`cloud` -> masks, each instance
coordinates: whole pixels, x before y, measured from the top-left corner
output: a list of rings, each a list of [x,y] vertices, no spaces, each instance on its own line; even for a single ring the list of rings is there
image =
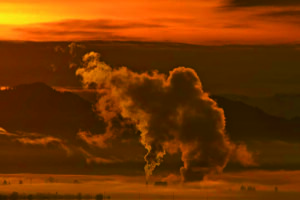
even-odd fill
[[[258,166],[258,164],[253,157],[253,154],[249,152],[246,145],[244,144],[237,144],[239,145],[234,145],[235,147],[233,151],[231,159],[233,162],[237,162],[241,164],[246,167],[251,166]]]
[[[225,118],[223,110],[219,108],[216,102],[210,98],[208,94],[203,91],[201,82],[195,71],[191,68],[179,67],[170,71],[168,76],[155,71],[148,73],[136,73],[125,67],[114,69],[100,60],[100,54],[94,52],[90,52],[83,56],[83,67],[77,69],[76,74],[81,77],[83,85],[87,88],[91,85],[95,85],[101,92],[101,96],[96,107],[98,113],[108,124],[108,128],[105,134],[95,136],[85,133],[80,133],[81,137],[89,144],[100,144],[102,147],[106,140],[117,137],[121,134],[119,131],[111,131],[114,127],[112,121],[120,115],[129,123],[134,124],[140,132],[140,141],[148,152],[145,156],[145,170],[147,181],[155,168],[161,164],[166,153],[172,154],[177,151],[181,152],[181,159],[184,164],[180,170],[183,182],[203,180],[204,176],[210,173],[217,172],[221,172],[226,165],[233,154],[246,155],[249,157],[235,156],[236,160],[246,165],[252,163],[250,154],[245,148],[238,148],[234,143],[230,141],[225,132]]]
[[[69,54],[73,57],[76,57],[76,52],[78,48],[84,49],[85,48],[86,48],[84,45],[75,43],[76,42],[73,42],[68,45],[69,50]]]
[[[41,23],[39,24],[40,26],[49,27],[56,29],[65,29],[63,28],[70,30],[79,30],[86,29],[84,30],[94,29],[102,30],[123,29],[144,28],[153,28],[164,27],[163,25],[155,23],[133,22],[123,20],[119,20],[101,19],[88,20],[70,19],[72,20],[67,20],[56,22],[45,23]]]
[[[30,27],[26,27],[14,28],[13,31],[15,31],[19,34],[22,34],[22,40],[45,41],[45,40],[50,41],[81,41],[86,40],[84,41],[93,40],[122,40],[120,41],[126,40],[130,41],[131,40],[140,40],[140,38],[138,37],[128,37],[118,33],[114,31],[106,30],[99,30],[95,29],[87,30],[88,29],[73,30],[63,29],[61,30],[49,27],[34,27],[28,26]]]
[[[66,57],[69,57],[69,67],[70,69],[77,68],[76,59],[77,55],[79,51],[86,48],[85,45],[76,43],[74,42],[72,42],[65,47],[66,48],[59,46],[60,45],[54,47],[55,52],[59,52],[63,54],[67,51],[68,51],[69,55]]]
[[[13,137],[18,136],[16,134],[7,132],[5,129],[0,127],[0,135],[8,136],[9,137]]]
[[[34,138],[30,138],[26,137],[18,138],[16,140],[21,143],[28,145],[40,145],[44,146],[51,145],[56,145],[63,149],[67,154],[67,155],[71,155],[72,153],[72,152],[69,147],[66,146],[61,139],[55,138],[50,136],[48,137]]]
[[[65,53],[66,49],[60,45],[58,45],[54,47],[54,51],[58,53]]]
[[[180,176],[174,174],[170,174],[166,177],[162,178],[162,181],[170,183],[180,183],[181,179],[180,181]]]
[[[291,6],[300,5],[300,1],[298,0],[230,0],[226,2],[231,6],[236,7],[247,7],[264,6]]]
[[[0,91],[10,90],[9,89],[11,88],[8,86],[0,86]]]
[[[164,25],[151,22],[146,23],[144,22],[130,21],[120,20],[100,19],[88,20],[70,19],[72,20],[67,20],[55,22],[43,23],[32,24],[20,27],[13,28],[12,30],[22,34],[23,39],[32,38],[29,40],[40,40],[41,38],[45,38],[45,34],[49,39],[47,40],[64,40],[68,41],[73,40],[107,40],[105,39],[114,40],[131,40],[138,39],[138,37],[128,37],[123,35],[124,30],[145,29],[160,28],[164,27]],[[74,46],[69,46],[69,52],[73,55],[74,51],[71,50],[75,47],[79,47],[82,48],[82,46],[76,46],[72,45]],[[64,51],[58,47],[57,47],[55,51]]]
[[[79,149],[86,158],[87,165],[88,164],[94,163],[101,164],[110,164],[118,162],[120,162],[120,160],[104,158],[97,156],[95,156],[91,154],[82,148],[80,147]]]
[[[80,131],[76,134],[80,139],[84,141],[88,144],[95,147],[102,148],[112,147],[112,143],[114,139],[118,139],[121,141],[125,142],[131,139],[134,134],[139,132],[138,131],[133,122],[127,119],[125,119],[119,115],[116,115],[109,113],[105,116],[104,114],[104,119],[107,124],[105,133],[101,134],[92,134],[91,132],[85,131]],[[105,104],[99,103],[100,101],[99,99],[98,106],[98,108]]]
[[[19,138],[16,140],[24,144],[38,145],[42,145],[46,146],[47,144],[54,143],[60,143],[61,141],[61,140],[56,138],[50,137],[46,137],[42,138],[37,138],[33,139],[27,138]]]
[[[106,148],[108,146],[106,142],[107,140],[112,138],[114,136],[109,133],[110,132],[103,134],[93,135],[89,132],[83,131],[79,131],[78,134],[79,138],[86,142],[86,143],[90,145],[99,147],[100,148]]]
[[[24,133],[26,132],[10,133],[8,132],[4,129],[0,127],[0,135],[9,136],[7,137],[12,138],[13,141],[17,141],[23,144],[30,145],[40,145],[44,146],[51,145],[59,146],[61,148],[65,151],[66,151],[67,155],[71,155],[73,153],[72,152],[69,147],[65,144],[64,143],[61,139],[50,136],[44,136],[40,134],[34,133]]]
[[[299,24],[300,22],[299,18],[300,14],[300,10],[286,9],[282,10],[272,11],[262,13],[257,16],[262,17],[263,17],[275,20],[279,20],[287,22],[294,22]]]
[[[67,59],[69,63],[69,69],[73,69],[77,68],[77,65],[79,58],[78,54],[81,54],[82,52],[86,47],[86,46],[80,43],[79,43],[72,42],[67,45],[57,45],[53,48],[56,53],[63,57],[65,57],[66,61]],[[58,71],[58,67],[54,64],[52,64],[51,63],[50,68],[52,72],[56,72]],[[59,69],[62,70],[62,69],[63,68]]]

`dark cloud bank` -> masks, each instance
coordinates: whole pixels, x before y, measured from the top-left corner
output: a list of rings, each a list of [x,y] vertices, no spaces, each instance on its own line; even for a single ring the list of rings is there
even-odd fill
[[[291,6],[300,5],[300,1],[298,0],[229,0],[228,3],[230,6],[239,7],[246,7],[263,6]]]

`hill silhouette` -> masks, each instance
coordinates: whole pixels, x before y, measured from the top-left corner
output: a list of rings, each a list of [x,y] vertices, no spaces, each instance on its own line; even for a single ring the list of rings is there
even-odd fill
[[[255,140],[273,140],[294,141],[299,141],[300,137],[300,122],[299,118],[295,118],[291,120],[286,119],[281,117],[273,116],[266,113],[260,109],[256,107],[251,106],[239,101],[230,100],[226,98],[219,96],[212,96],[217,102],[219,106],[223,108],[225,113],[226,119],[226,128],[228,133],[233,140],[240,140],[244,141]]]
[[[20,85],[8,90],[0,91],[0,126],[11,132],[21,131],[28,132],[35,132],[49,134],[56,136],[60,136],[62,133],[66,137],[71,139],[75,137],[79,129],[100,132],[104,132],[105,125],[93,111],[92,104],[75,94],[68,92],[59,92],[55,90],[43,83],[35,83]]]
[[[300,117],[300,94],[295,93],[297,94],[278,94],[270,96],[262,97],[252,97],[234,94],[223,94],[222,96],[228,99],[236,101],[240,101],[252,106],[257,107],[261,109],[267,113],[271,115],[282,117],[289,119]]]

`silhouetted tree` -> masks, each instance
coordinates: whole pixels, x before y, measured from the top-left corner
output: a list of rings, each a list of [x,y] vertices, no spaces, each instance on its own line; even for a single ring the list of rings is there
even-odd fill
[[[0,194],[0,200],[7,200],[9,198],[7,197],[9,196],[5,195]]]
[[[82,194],[80,193],[77,194],[77,199],[80,200],[82,199]]]
[[[247,190],[250,191],[256,191],[256,188],[253,186],[248,186]]]
[[[3,185],[7,185],[8,184],[6,180],[4,180],[3,183]]]
[[[19,180],[19,184],[23,184],[23,181],[21,180]]]
[[[245,191],[246,189],[246,188],[243,184],[240,188],[241,191]]]
[[[276,185],[274,189],[276,193],[277,191],[278,193],[278,187]]]
[[[33,195],[31,194],[27,196],[27,198],[28,200],[32,200],[33,199]]]
[[[12,194],[10,196],[10,200],[16,200],[20,197],[19,196],[18,192],[12,192]]]
[[[47,182],[52,183],[56,182],[54,181],[56,180],[52,177],[49,177],[47,180]]]
[[[103,200],[103,194],[97,194],[95,198],[97,199],[95,200]]]

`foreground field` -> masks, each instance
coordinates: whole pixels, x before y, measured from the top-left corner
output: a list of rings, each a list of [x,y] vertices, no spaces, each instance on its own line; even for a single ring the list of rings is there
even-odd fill
[[[211,181],[205,181],[191,184],[171,183],[166,186],[155,186],[152,181],[147,185],[143,181],[143,177],[107,176],[68,175],[43,175],[23,174],[1,175],[0,180],[0,194],[5,195],[12,195],[13,192],[17,192],[21,196],[35,195],[36,199],[55,199],[55,197],[62,197],[59,199],[96,199],[97,194],[115,200],[139,200],[174,200],[194,199],[201,200],[211,199],[220,200],[270,200],[298,200],[300,197],[300,193],[297,189],[297,182],[292,183],[287,181],[278,185],[277,193],[274,186],[270,182],[280,183],[274,179],[270,180],[267,177],[260,183],[249,178],[247,182],[243,182],[246,188],[243,192],[240,189],[241,183],[238,178],[244,174],[234,174],[220,175],[219,180]],[[247,188],[249,185],[255,186],[256,191],[248,191]],[[230,176],[231,182],[225,180]],[[274,177],[279,175],[272,174]]]

